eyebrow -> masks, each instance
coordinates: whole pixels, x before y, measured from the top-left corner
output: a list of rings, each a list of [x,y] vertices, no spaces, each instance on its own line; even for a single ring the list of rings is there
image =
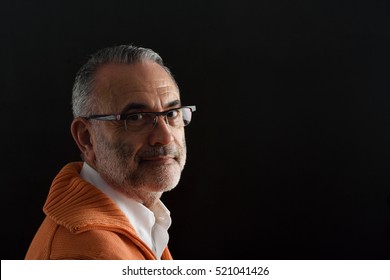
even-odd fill
[[[133,110],[144,110],[148,108],[149,107],[145,104],[141,103],[133,103],[135,102],[127,104],[121,112],[123,114]],[[175,100],[170,102],[165,105],[165,108],[170,108],[178,106],[181,106],[181,101],[179,100]]]
[[[127,104],[121,112],[121,113],[125,113],[132,110],[141,110],[146,108],[148,107],[144,104],[140,103],[130,103],[128,104]]]

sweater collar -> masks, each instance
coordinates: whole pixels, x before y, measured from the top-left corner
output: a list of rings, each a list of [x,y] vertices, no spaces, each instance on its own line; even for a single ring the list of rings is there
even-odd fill
[[[123,232],[129,232],[131,235],[136,236],[135,230],[131,225],[126,217],[115,203],[103,193],[88,182],[82,179],[79,174],[82,168],[82,162],[74,162],[66,165],[58,174],[53,181],[45,204],[43,209],[46,215],[52,219],[57,223],[65,227],[70,231],[74,233],[85,231],[92,228],[98,228],[111,227]]]

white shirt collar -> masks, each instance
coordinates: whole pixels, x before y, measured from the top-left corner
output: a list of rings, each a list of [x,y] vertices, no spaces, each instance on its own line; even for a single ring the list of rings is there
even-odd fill
[[[121,193],[115,190],[106,183],[102,178],[99,173],[86,163],[84,162],[82,169],[80,173],[80,177],[92,184],[104,193],[114,201],[126,216],[138,235],[152,250],[158,259],[160,259],[163,252],[168,243],[169,237],[168,232],[171,222],[170,212],[160,200],[150,208],[148,208],[136,201],[127,197]]]

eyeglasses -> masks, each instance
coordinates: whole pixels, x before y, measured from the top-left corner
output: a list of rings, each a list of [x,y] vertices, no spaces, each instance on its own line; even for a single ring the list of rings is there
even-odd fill
[[[88,120],[111,121],[124,121],[126,130],[135,132],[140,131],[146,128],[150,125],[151,128],[154,128],[158,121],[158,116],[163,116],[165,120],[166,124],[172,127],[178,128],[186,126],[191,122],[192,117],[192,113],[196,111],[196,106],[181,106],[183,107],[171,109],[163,112],[138,112],[126,114],[93,115],[89,116],[83,118]]]

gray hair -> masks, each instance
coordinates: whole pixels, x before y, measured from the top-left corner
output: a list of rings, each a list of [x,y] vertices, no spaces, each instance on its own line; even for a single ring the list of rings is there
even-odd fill
[[[91,95],[93,89],[95,73],[102,66],[109,63],[132,64],[149,61],[157,63],[164,68],[167,73],[171,76],[172,80],[176,83],[175,79],[168,68],[163,63],[163,61],[159,54],[148,48],[137,47],[132,45],[118,45],[120,46],[109,47],[98,51],[90,57],[88,61],[83,65],[77,73],[73,87],[72,100],[73,117],[86,116],[93,114],[94,108],[94,104]]]

